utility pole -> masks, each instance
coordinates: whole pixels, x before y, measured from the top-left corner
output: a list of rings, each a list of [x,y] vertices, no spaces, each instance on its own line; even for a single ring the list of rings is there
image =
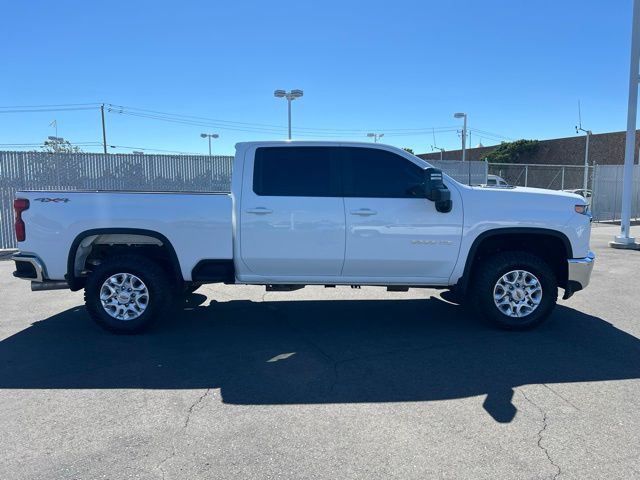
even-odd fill
[[[467,126],[467,114],[465,113],[459,112],[454,114],[454,118],[463,118],[462,144],[462,162],[466,161],[466,148]]]
[[[367,137],[372,138],[374,139],[374,143],[377,143],[379,139],[383,137],[384,135],[384,133],[367,133]]]
[[[640,249],[640,243],[636,243],[634,238],[630,236],[631,203],[633,192],[633,171],[635,156],[635,136],[637,113],[638,91],[640,59],[640,0],[634,0],[633,7],[631,45],[628,104],[627,126],[623,180],[621,220],[621,232],[609,244],[612,248],[635,249]]]
[[[100,106],[101,112],[102,129],[103,143],[103,152],[106,156],[107,152],[106,131],[105,123],[104,108],[104,104],[101,104],[101,108]]]

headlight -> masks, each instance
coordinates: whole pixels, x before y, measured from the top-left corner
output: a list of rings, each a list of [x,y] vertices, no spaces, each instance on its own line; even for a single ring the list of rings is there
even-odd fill
[[[575,205],[574,208],[576,213],[587,215],[588,213],[588,205]]]

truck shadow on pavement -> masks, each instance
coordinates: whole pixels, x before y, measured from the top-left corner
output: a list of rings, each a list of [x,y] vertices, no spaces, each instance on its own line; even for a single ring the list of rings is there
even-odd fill
[[[104,332],[90,321],[83,307],[76,307],[42,321],[0,342],[0,389],[185,389],[220,388],[224,403],[246,405],[429,401],[487,395],[483,408],[498,422],[510,422],[517,412],[511,401],[514,387],[530,384],[598,381],[640,378],[640,340],[600,319],[560,305],[546,324],[531,332],[505,332],[492,328],[458,306],[444,302],[437,297],[423,300],[244,301],[212,302],[207,306],[198,305],[206,297],[194,294],[184,308],[146,334],[138,336],[119,336]]]

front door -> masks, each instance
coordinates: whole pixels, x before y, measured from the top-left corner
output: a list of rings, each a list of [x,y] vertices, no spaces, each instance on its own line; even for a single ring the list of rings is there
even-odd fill
[[[337,164],[326,147],[281,146],[256,148],[254,162],[246,160],[241,199],[240,218],[240,234],[241,258],[250,274],[272,278],[277,277],[290,277],[339,276],[343,264],[345,247],[345,229],[344,206],[339,187],[339,173]]]
[[[344,277],[366,277],[374,281],[386,279],[394,283],[411,282],[442,284],[447,282],[457,260],[462,232],[462,206],[456,191],[452,188],[453,209],[447,213],[437,213],[434,202],[416,196],[416,187],[424,183],[424,167],[392,152],[379,149],[350,147],[341,149],[342,155],[345,211],[347,234],[345,261],[342,273]]]

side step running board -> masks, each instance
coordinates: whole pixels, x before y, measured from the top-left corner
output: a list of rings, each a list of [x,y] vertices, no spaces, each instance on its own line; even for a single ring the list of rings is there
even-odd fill
[[[59,290],[57,289],[69,289],[69,284],[65,281],[47,281],[37,282],[31,281],[31,290],[34,291]]]

